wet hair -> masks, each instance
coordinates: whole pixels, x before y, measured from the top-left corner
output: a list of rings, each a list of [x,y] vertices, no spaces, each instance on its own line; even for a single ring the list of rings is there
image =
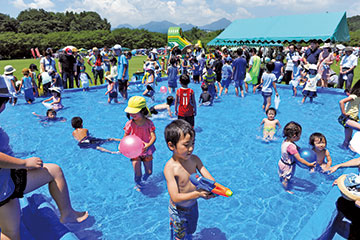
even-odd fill
[[[81,128],[83,123],[83,121],[81,117],[73,117],[71,121],[71,124],[73,128]]]
[[[360,97],[360,78],[353,86],[350,91],[350,94],[356,95],[356,96]]]
[[[271,61],[267,63],[266,64],[266,68],[268,72],[272,72],[274,70],[275,66],[275,64]]]
[[[325,147],[327,143],[326,137],[321,133],[317,132],[316,132],[312,134],[311,135],[309,138],[309,144],[313,146],[315,146],[315,139],[318,138],[320,139],[320,142],[324,141],[325,143]]]
[[[144,116],[142,117],[147,117],[149,114],[150,113],[146,107],[142,108],[139,112],[140,113]],[[131,117],[129,113],[126,113],[127,118],[130,119]]]
[[[56,111],[52,109],[48,109],[46,113],[46,116],[49,116],[50,113],[54,114],[56,116],[57,115]]]
[[[9,97],[0,97],[0,107],[4,104],[5,104],[9,101]]]
[[[180,119],[172,121],[170,124],[169,123],[166,127],[164,133],[166,143],[167,143],[171,142],[175,147],[177,143],[178,143],[182,134],[183,134],[184,138],[188,133],[194,140],[195,136],[195,132],[191,125],[187,122],[184,120]]]
[[[276,117],[277,112],[275,108],[271,107],[266,110],[266,115],[267,115],[269,111],[273,111],[275,114]]]
[[[182,74],[180,77],[180,82],[181,84],[186,86],[190,83],[190,79],[188,75],[186,74]]]
[[[236,51],[238,56],[242,56],[243,52],[243,49],[242,48],[238,48]]]
[[[295,136],[300,136],[298,135],[302,132],[302,128],[301,125],[296,122],[292,121],[288,123],[287,123],[284,128],[283,131],[283,137],[289,139]]]
[[[208,86],[205,84],[201,86],[202,91],[208,91]]]
[[[173,96],[168,96],[167,99],[167,104],[170,106],[174,103],[174,99],[175,100]]]
[[[171,57],[170,62],[171,65],[175,65],[176,63],[176,59],[173,57]]]

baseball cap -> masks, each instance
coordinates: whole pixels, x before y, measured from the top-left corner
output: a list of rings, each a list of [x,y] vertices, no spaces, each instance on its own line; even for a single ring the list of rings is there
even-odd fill
[[[66,48],[65,51],[67,54],[68,55],[72,55],[72,50],[70,48]]]

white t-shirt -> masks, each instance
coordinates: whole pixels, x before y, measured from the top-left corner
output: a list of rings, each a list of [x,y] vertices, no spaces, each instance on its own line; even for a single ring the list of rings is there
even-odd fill
[[[352,55],[345,55],[342,59],[340,64],[342,67],[343,68],[352,68],[353,66],[357,66],[358,59],[357,58],[354,54],[350,54]]]
[[[306,83],[306,85],[304,89],[304,91],[307,90],[307,91],[316,92],[317,86],[317,81],[321,79],[321,75],[319,74],[315,74],[317,75],[308,75],[308,79]]]
[[[273,83],[273,82],[277,80],[276,75],[272,73],[268,73],[264,72],[262,76],[263,83],[262,92],[271,93],[272,93]]]

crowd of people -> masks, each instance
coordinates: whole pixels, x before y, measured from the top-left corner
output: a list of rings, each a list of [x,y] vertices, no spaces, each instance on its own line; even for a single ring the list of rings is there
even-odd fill
[[[280,48],[261,49],[241,47],[232,52],[226,48],[216,48],[206,55],[203,49],[198,45],[184,53],[176,43],[171,50],[167,59],[158,57],[155,49],[150,52],[144,64],[144,76],[141,85],[145,86],[142,96],[134,96],[128,99],[129,71],[129,61],[133,55],[129,52],[124,53],[118,43],[110,50],[105,47],[102,51],[94,47],[91,55],[86,62],[91,67],[95,85],[103,83],[104,77],[108,83],[107,92],[109,103],[118,101],[118,93],[127,104],[125,111],[129,120],[125,125],[123,139],[131,134],[139,137],[143,143],[141,155],[131,158],[136,189],[140,191],[153,171],[153,154],[156,150],[154,144],[156,140],[155,125],[150,116],[166,110],[172,118],[171,106],[174,105],[174,113],[178,118],[167,126],[164,133],[167,147],[174,153],[165,166],[164,172],[170,197],[169,212],[172,239],[183,239],[191,236],[196,230],[198,215],[197,198],[209,199],[216,196],[212,193],[195,187],[189,180],[190,174],[198,172],[204,177],[215,181],[198,156],[192,154],[195,142],[195,119],[198,107],[203,105],[212,106],[222,96],[228,94],[228,89],[233,82],[235,95],[243,98],[252,92],[260,91],[263,98],[262,108],[267,116],[260,122],[263,127],[263,140],[273,141],[275,133],[282,127],[276,118],[276,109],[270,106],[273,93],[278,96],[276,83],[283,82],[292,85],[293,95],[297,95],[298,88],[302,87],[303,103],[309,98],[311,103],[316,96],[318,87],[327,87],[335,82],[330,81],[332,72],[331,65],[335,63],[337,56],[333,55],[331,45],[326,43],[320,48],[316,41],[312,41],[308,49],[303,50],[290,43],[287,54]],[[7,134],[0,128],[0,185],[0,197],[0,226],[3,239],[19,239],[19,205],[18,198],[44,184],[49,183],[49,189],[59,208],[61,215],[61,222],[81,222],[87,218],[87,212],[78,212],[72,209],[65,179],[59,166],[50,164],[44,164],[40,158],[19,159],[13,157]],[[4,75],[0,77],[0,113],[4,110],[7,102],[16,105],[18,93],[23,89],[26,103],[31,104],[39,94],[37,82],[41,84],[45,95],[53,94],[50,98],[43,100],[43,104],[49,109],[46,118],[52,119],[56,118],[56,112],[62,109],[61,95],[63,89],[77,86],[87,90],[92,79],[85,71],[85,60],[77,53],[77,49],[66,48],[61,56],[57,67],[51,49],[46,50],[40,62],[40,75],[36,74],[37,66],[32,64],[21,72],[24,76],[19,82],[13,75],[15,69],[9,65],[5,67]],[[330,154],[326,146],[327,142],[324,133],[313,133],[309,140],[317,159],[312,162],[302,156],[296,143],[301,138],[302,126],[292,120],[284,126],[283,133],[284,140],[281,146],[281,157],[278,163],[279,178],[285,190],[292,194],[291,181],[295,173],[296,161],[306,165],[310,171],[333,172],[342,167],[360,165],[358,160],[333,166]],[[337,87],[342,88],[345,81],[345,97],[339,104],[341,111],[339,122],[345,129],[344,149],[349,147],[353,129],[360,130],[358,119],[360,100],[360,80],[352,86],[357,59],[352,48],[346,47],[340,62],[340,72]],[[79,117],[74,117],[71,122],[74,129],[73,135],[81,148],[91,148],[110,153],[118,153],[122,151],[119,143],[119,152],[112,152],[100,146],[107,141],[122,141],[116,138],[100,139],[90,137],[87,129],[83,128],[83,120]],[[148,109],[145,96],[153,99],[159,79],[167,80],[168,87],[159,91],[169,92],[166,103],[156,105]],[[353,202],[342,198],[338,203],[339,209],[360,206],[360,202]],[[201,87],[202,93],[197,101],[194,90],[188,86],[192,82]],[[353,235],[358,234],[358,218],[351,215]],[[142,175],[142,164],[146,171]]]

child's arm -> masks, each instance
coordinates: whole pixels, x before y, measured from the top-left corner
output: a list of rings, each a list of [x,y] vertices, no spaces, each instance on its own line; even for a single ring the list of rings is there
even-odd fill
[[[196,107],[195,93],[193,91],[192,97],[191,95],[191,100],[190,100],[194,110],[194,116],[196,116],[197,111],[195,110],[197,110]]]
[[[171,109],[169,105],[167,105],[167,109],[170,117],[172,117],[172,114]]]
[[[299,153],[295,153],[297,154],[294,154],[294,156],[296,159],[298,161],[307,166],[313,168],[311,167],[315,167],[316,163],[316,161],[312,163],[310,163],[301,157]]]
[[[151,138],[150,136],[150,141],[148,143],[144,142],[143,152],[146,152],[148,148],[152,145],[153,145],[156,140],[156,135],[154,131],[151,131],[150,134]]]
[[[49,98],[43,101],[44,102],[48,102],[52,100],[54,98],[52,97]]]
[[[60,103],[61,99],[59,96],[58,100],[53,99],[54,101],[50,104],[52,105],[58,103]]]
[[[203,177],[207,178],[211,180],[215,181],[215,180],[209,172],[205,167],[200,159],[200,158],[195,155],[193,155],[194,159],[196,162],[196,167]]]
[[[326,168],[329,169],[331,167],[332,163],[332,159],[328,150],[325,150],[325,156],[327,160]]]
[[[265,122],[266,118],[265,118],[261,121],[260,126],[261,128],[261,124],[262,126]]]
[[[340,104],[341,113],[346,116],[348,116],[350,115],[346,113],[345,110],[345,103],[352,101],[353,101],[353,98],[349,96],[350,97],[345,98],[341,100],[340,99],[339,106]]]
[[[34,112],[31,113],[37,117],[41,117],[41,115],[39,115]]]
[[[16,92],[21,92],[21,89],[23,85],[23,80],[22,78],[19,86],[19,90]],[[12,82],[12,83],[14,86],[16,85]],[[15,87],[14,89],[16,89]]]
[[[272,84],[274,89],[276,93],[276,96],[279,96],[279,94],[278,94],[275,81],[273,81]]]
[[[175,101],[175,105],[174,103],[175,107],[175,115],[178,115],[178,109],[179,101],[179,97],[176,93]]]
[[[276,124],[280,130],[281,126],[279,120],[276,120]]]
[[[332,167],[330,167],[329,172],[330,174],[334,172],[339,168],[346,167],[358,167],[360,164],[360,158],[354,158],[356,159],[352,159],[346,162],[339,164],[336,165]]]

